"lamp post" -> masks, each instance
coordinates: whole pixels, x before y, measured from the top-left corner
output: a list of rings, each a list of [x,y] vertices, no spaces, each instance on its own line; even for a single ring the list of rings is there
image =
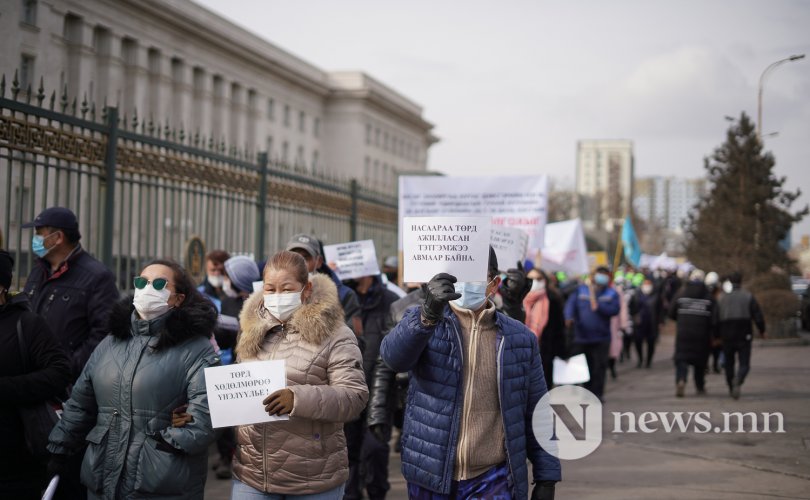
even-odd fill
[[[802,54],[798,55],[793,55],[787,58],[771,63],[762,73],[759,81],[758,96],[758,105],[757,128],[757,136],[761,143],[762,139],[762,101],[764,81],[767,74],[778,66],[784,63],[799,60],[804,58],[806,54]]]

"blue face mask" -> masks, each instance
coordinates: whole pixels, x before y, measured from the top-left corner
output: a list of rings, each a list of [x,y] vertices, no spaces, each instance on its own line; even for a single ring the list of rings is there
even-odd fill
[[[485,302],[487,297],[486,292],[488,283],[482,282],[457,282],[454,286],[456,293],[461,294],[461,297],[452,301],[457,307],[470,310],[478,310]]]
[[[56,233],[52,233],[44,237],[40,235],[35,234],[32,238],[32,250],[38,257],[43,258],[46,256],[53,247],[47,249],[44,245],[44,240],[49,237]]]
[[[601,286],[605,286],[609,284],[610,279],[609,276],[599,273],[601,274],[596,274],[594,277],[594,281],[597,285]]]

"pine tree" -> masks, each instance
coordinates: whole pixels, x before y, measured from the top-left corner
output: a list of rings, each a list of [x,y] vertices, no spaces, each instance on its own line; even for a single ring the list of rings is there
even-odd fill
[[[727,131],[726,140],[704,163],[711,189],[688,217],[686,231],[686,254],[690,261],[702,269],[714,270],[721,274],[739,271],[750,277],[768,271],[774,266],[791,271],[795,265],[780,244],[794,224],[808,214],[808,206],[792,213],[789,208],[800,195],[800,190],[790,192],[783,189],[786,177],[777,178],[773,172],[775,161],[771,152],[765,152],[749,117],[744,113]]]

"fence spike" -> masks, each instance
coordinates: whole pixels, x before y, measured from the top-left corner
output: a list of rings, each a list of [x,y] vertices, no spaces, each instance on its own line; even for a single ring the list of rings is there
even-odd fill
[[[125,112],[120,120],[121,128],[125,130],[127,129],[128,120],[127,119],[126,113]]]
[[[29,104],[30,104],[32,95],[32,88],[30,82],[27,86],[26,93],[26,103]]]
[[[163,134],[164,132],[164,137],[165,139],[169,139],[171,130],[169,126],[169,124],[168,120],[167,120],[164,127]]]
[[[182,120],[180,126],[179,136],[178,136],[181,143],[184,143],[185,139],[185,132],[184,130]]]
[[[68,96],[67,83],[65,83],[63,87],[63,91],[60,99],[61,113],[65,113],[69,103]]]
[[[40,81],[40,83],[37,94],[37,104],[40,108],[45,97],[44,86],[44,78],[45,77],[41,76]]]
[[[155,128],[153,118],[153,116],[150,112],[150,116],[147,129],[150,136],[154,136],[154,132]]]
[[[195,132],[193,139],[193,144],[195,148],[199,147],[200,138],[199,129],[198,127],[197,130]]]
[[[15,101],[17,98],[17,96],[20,90],[18,76],[18,71],[19,70],[15,69],[14,76],[12,81],[11,92],[12,97]]]
[[[56,96],[55,94],[55,90],[52,90],[51,96],[50,99],[50,110],[53,111],[55,110],[55,100]]]
[[[209,151],[213,151],[213,143],[214,145],[213,138],[213,133],[208,139],[207,148]]]
[[[102,111],[101,116],[102,122],[106,124],[107,120],[108,112],[108,108],[106,104],[106,102],[102,108]]]
[[[132,128],[133,132],[137,132],[138,122],[137,112],[137,108],[133,108]]]
[[[72,116],[76,116],[77,102],[76,96],[75,98],[74,96],[71,106],[72,110],[71,114]]]
[[[89,107],[87,99],[87,94],[85,91],[83,98],[83,100],[81,104],[81,110],[82,118],[84,119],[86,115],[86,114],[89,110]]]
[[[226,145],[223,137],[220,141],[219,148],[220,149],[218,149],[220,153],[224,153],[226,150]]]
[[[94,101],[91,105],[90,113],[91,117],[91,121],[96,121],[96,106]]]
[[[4,98],[5,96],[5,90],[6,84],[5,75],[4,73],[0,79],[0,98]]]

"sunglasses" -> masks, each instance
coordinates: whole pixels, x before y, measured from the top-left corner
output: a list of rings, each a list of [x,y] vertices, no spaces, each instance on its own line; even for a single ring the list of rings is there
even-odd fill
[[[140,276],[134,278],[133,282],[136,289],[143,289],[150,283],[155,290],[159,291],[165,288],[168,283],[168,280],[163,278],[157,278],[151,281],[151,283],[147,278]]]

